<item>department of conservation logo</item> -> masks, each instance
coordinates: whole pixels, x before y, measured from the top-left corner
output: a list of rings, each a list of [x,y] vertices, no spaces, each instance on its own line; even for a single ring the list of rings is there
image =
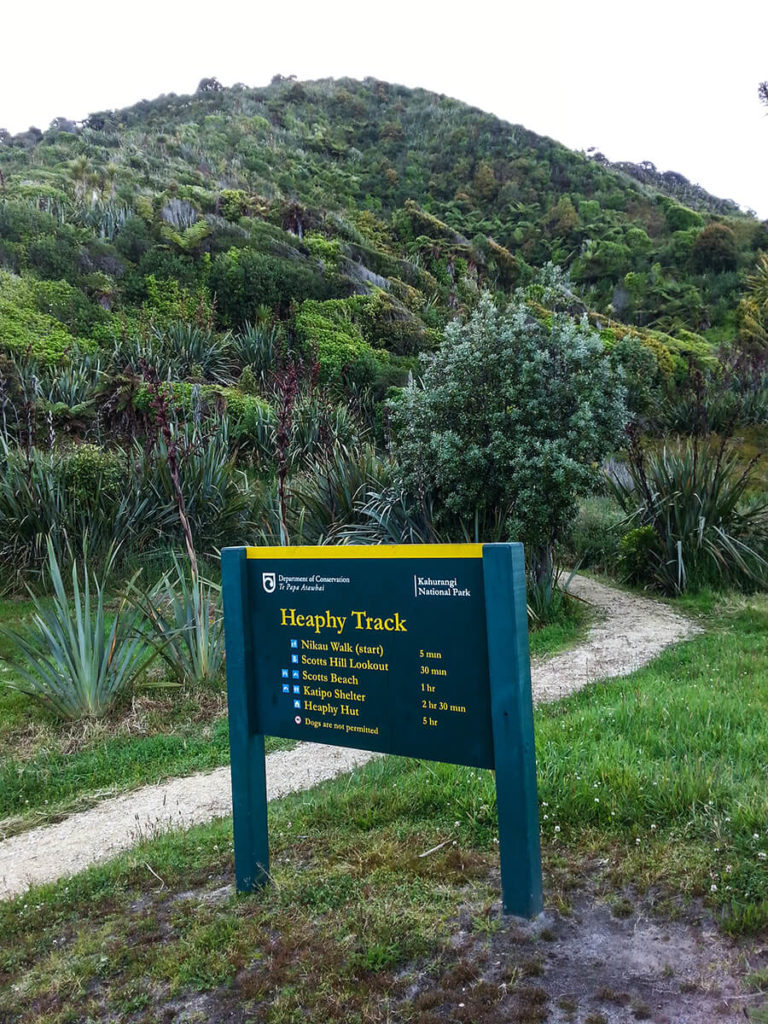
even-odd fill
[[[264,591],[270,594],[274,592],[276,588],[276,576],[275,572],[262,572],[262,583]]]

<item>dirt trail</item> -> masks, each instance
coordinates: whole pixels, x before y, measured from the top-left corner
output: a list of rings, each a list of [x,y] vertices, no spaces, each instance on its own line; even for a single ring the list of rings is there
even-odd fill
[[[33,829],[0,842],[0,899],[13,897],[32,886],[77,873],[91,864],[106,860],[153,833],[171,828],[183,828],[232,813],[229,767],[149,786],[103,801],[89,810],[74,814],[58,824]],[[662,649],[698,631],[694,624],[659,602],[625,593],[583,577],[573,579],[570,590],[596,608],[601,616],[581,645],[531,667],[534,702],[554,701],[598,679],[628,674],[657,655]],[[267,779],[269,800],[313,785],[355,768],[378,754],[305,742],[289,752],[277,752],[267,756]]]

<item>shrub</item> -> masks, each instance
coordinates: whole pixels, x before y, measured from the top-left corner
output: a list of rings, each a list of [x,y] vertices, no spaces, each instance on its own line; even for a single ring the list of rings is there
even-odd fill
[[[618,568],[622,579],[633,584],[642,584],[648,581],[652,565],[658,562],[663,553],[659,537],[652,526],[648,525],[634,528],[626,533],[620,540],[618,551]]]
[[[340,300],[332,300],[327,302],[305,301],[296,317],[296,333],[306,353],[314,356],[321,367],[321,378],[324,382],[337,383],[348,380],[359,386],[371,383],[375,378],[379,361],[386,361],[386,352],[375,353],[365,341],[360,327],[352,320],[348,304]]]
[[[217,584],[189,572],[183,563],[174,555],[172,570],[164,575],[149,591],[143,592],[133,586],[131,599],[137,612],[145,616],[151,627],[149,641],[170,669],[179,685],[207,685],[215,682],[221,671],[224,658],[224,634],[221,601],[221,589]]]
[[[622,533],[621,526],[624,520],[624,514],[614,501],[606,497],[588,497],[581,502],[577,515],[572,525],[568,548],[574,563],[583,568],[592,568],[610,572],[616,567],[619,557],[619,547]]]
[[[315,457],[307,462],[305,472],[291,484],[292,505],[295,511],[293,518],[301,521],[301,531],[304,543],[321,543],[340,534],[348,538],[354,533],[354,526],[368,521],[363,509],[374,488],[380,489],[390,483],[394,474],[394,466],[390,461],[380,458],[372,446],[365,445],[358,451],[337,443],[325,457]]]
[[[704,228],[697,237],[692,250],[692,258],[695,269],[701,271],[711,270],[717,272],[735,269],[738,264],[738,244],[733,231],[728,225],[715,222]]]
[[[112,364],[116,372],[127,371],[143,376],[149,373],[163,380],[179,381],[188,378],[195,380],[203,379],[225,384],[231,382],[233,366],[228,351],[228,339],[219,337],[207,328],[180,322],[175,322],[165,327],[152,329],[148,334],[134,333],[119,337],[115,342],[112,354]]]
[[[126,486],[129,465],[122,452],[108,453],[91,446],[66,452],[43,452],[36,448],[26,451],[4,442],[0,444],[0,562],[5,572],[17,577],[40,566],[45,559],[46,545],[51,542],[60,565],[68,565],[73,547],[79,546],[87,533],[90,563],[104,559],[117,541],[139,543],[146,530],[145,506],[133,487]]]
[[[248,321],[253,322],[262,306],[287,311],[291,301],[299,302],[307,298],[325,298],[338,292],[336,284],[325,279],[322,273],[302,260],[297,252],[295,259],[287,259],[248,249],[232,249],[216,256],[211,265],[209,287],[216,297],[218,318],[225,327],[236,328]]]
[[[523,304],[500,314],[486,294],[468,323],[449,325],[442,348],[427,364],[421,384],[411,383],[391,406],[397,459],[408,491],[417,505],[429,494],[435,509],[435,529],[447,539],[522,539],[540,574],[550,573],[553,544],[562,539],[575,513],[578,494],[588,492],[595,479],[594,469],[617,442],[626,418],[623,386],[603,351],[602,341],[584,321],[575,324],[569,317],[553,314],[550,328],[532,320]]]
[[[244,535],[250,510],[250,492],[245,474],[237,470],[230,455],[227,420],[170,424],[172,442],[176,444],[180,484],[187,516],[196,547],[208,553]],[[177,497],[172,477],[167,444],[161,435],[152,449],[148,451],[138,443],[134,444],[131,461],[131,474],[136,492],[141,498],[145,511],[143,522],[146,532],[154,535],[157,540],[178,542],[183,538],[178,512]]]
[[[30,592],[34,606],[31,629],[27,634],[5,629],[0,631],[13,650],[15,658],[4,658],[19,678],[6,684],[46,704],[56,715],[72,719],[101,716],[109,709],[121,692],[143,672],[148,662],[148,652],[142,634],[140,615],[121,600],[113,616],[107,614],[104,594],[117,549],[112,549],[100,580],[89,570],[86,540],[82,553],[82,589],[77,563],[72,566],[72,598],[67,594],[53,542],[48,538],[46,580],[53,592],[53,598],[42,600]]]
[[[621,479],[616,473],[608,477],[613,493],[627,515],[627,525],[650,528],[655,535],[655,543],[647,532],[629,537],[621,554],[626,572],[638,581],[650,584],[669,594],[680,593],[707,585],[765,586],[768,563],[768,503],[746,503],[745,498],[757,457],[741,470],[737,454],[724,438],[716,448],[695,438],[647,455],[633,439],[628,466],[629,479]]]
[[[262,386],[266,383],[267,375],[273,370],[278,352],[283,340],[282,328],[278,325],[252,324],[247,321],[241,331],[229,336],[229,348],[237,364],[243,368],[249,368]]]

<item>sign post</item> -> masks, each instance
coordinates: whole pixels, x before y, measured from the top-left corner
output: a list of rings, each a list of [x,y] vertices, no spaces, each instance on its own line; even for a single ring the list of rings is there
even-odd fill
[[[524,916],[536,915],[542,906],[538,815],[523,554],[519,543],[326,547],[228,548],[222,551],[236,874],[238,890],[251,891],[269,879],[269,864],[264,735],[327,743],[496,770],[503,911]]]

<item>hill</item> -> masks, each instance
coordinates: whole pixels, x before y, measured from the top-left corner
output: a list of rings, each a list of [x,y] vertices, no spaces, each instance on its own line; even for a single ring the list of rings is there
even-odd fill
[[[46,132],[0,133],[0,266],[4,271],[3,342],[16,349],[45,327],[99,340],[113,313],[133,314],[152,299],[153,282],[173,282],[179,294],[215,297],[215,327],[236,329],[266,305],[285,320],[298,303],[377,294],[376,310],[352,314],[365,340],[398,356],[410,355],[434,341],[433,331],[474,301],[481,286],[502,292],[533,282],[538,268],[550,261],[569,271],[574,290],[586,307],[622,322],[672,333],[693,332],[718,343],[736,334],[736,309],[745,272],[752,269],[759,249],[768,247],[767,226],[673,174],[659,175],[651,165],[615,167],[443,96],[379,82],[275,80],[269,87],[224,89],[208,78],[193,96],[162,96],[124,110],[93,113],[82,126],[58,117]],[[9,290],[21,304],[8,323]],[[24,289],[8,281],[8,273],[26,278]],[[328,318],[338,320],[340,307],[329,307]]]

